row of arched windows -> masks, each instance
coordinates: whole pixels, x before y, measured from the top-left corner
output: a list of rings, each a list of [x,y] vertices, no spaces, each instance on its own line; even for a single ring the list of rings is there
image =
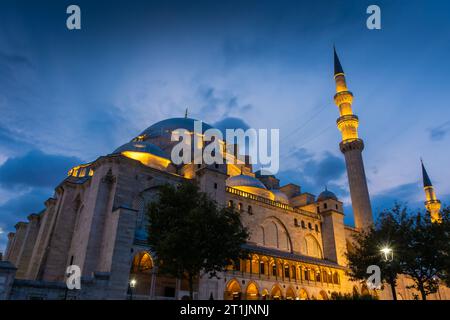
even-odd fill
[[[308,222],[307,227],[305,221],[301,220],[300,225],[296,218],[294,218],[294,224],[296,227],[300,227],[300,226],[304,229],[309,228],[307,229],[313,230],[313,227],[311,222]],[[316,232],[320,232],[320,228],[319,228],[318,224],[316,224],[314,225],[314,229]]]
[[[244,206],[240,201],[237,206],[237,209],[240,213],[244,212]],[[252,206],[250,205],[248,205],[247,208],[247,213],[251,215],[253,214]],[[235,208],[235,205],[233,200],[229,200],[228,203],[228,207],[233,208]]]
[[[311,281],[323,283],[340,285],[340,277],[338,271],[333,271],[329,268],[316,266],[309,266],[298,263],[298,262],[282,260],[264,256],[253,255],[251,259],[242,259],[227,268],[228,270],[239,271],[243,273],[248,273],[284,281]]]

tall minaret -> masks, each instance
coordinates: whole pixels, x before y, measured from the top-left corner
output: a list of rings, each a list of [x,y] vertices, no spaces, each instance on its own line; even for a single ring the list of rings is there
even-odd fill
[[[441,220],[440,207],[441,209],[441,202],[437,198],[435,193],[434,188],[429,177],[422,161],[421,161],[423,181],[424,189],[426,197],[425,206],[430,214],[432,222],[440,222]]]
[[[356,229],[363,229],[373,225],[373,218],[366,178],[362,156],[362,151],[364,148],[363,140],[359,139],[357,130],[359,121],[357,116],[353,114],[352,107],[353,95],[347,88],[345,76],[344,72],[334,47],[334,77],[336,84],[336,92],[334,100],[339,109],[340,116],[337,120],[337,126],[342,134],[342,140],[340,144],[340,149],[345,157],[348,178]]]

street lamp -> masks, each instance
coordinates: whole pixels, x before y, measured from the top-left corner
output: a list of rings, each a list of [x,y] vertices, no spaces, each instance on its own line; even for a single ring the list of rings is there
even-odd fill
[[[386,246],[379,250],[380,251],[383,257],[387,267],[389,274],[389,283],[391,287],[392,292],[393,300],[397,300],[397,295],[395,287],[396,283],[395,282],[395,278],[392,274],[392,267],[391,263],[393,260],[393,249],[387,246]]]
[[[128,290],[130,295],[130,300],[133,300],[133,290],[135,287],[137,283],[138,282],[134,279],[131,279],[129,282],[128,286]]]
[[[391,262],[393,259],[393,252],[392,248],[386,247],[385,247],[380,250],[380,251],[383,255],[386,262]]]

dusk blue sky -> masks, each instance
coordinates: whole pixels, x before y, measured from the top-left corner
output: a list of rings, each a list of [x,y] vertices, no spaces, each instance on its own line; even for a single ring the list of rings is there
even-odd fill
[[[281,128],[281,183],[293,182],[302,186],[302,190],[318,194],[327,184],[346,204],[346,223],[352,223],[345,166],[339,148],[340,134],[334,123],[339,113],[332,100],[334,93],[332,46],[336,45],[351,90],[355,96],[353,109],[360,119],[359,133],[365,142],[364,159],[374,213],[391,206],[395,201],[406,202],[413,208],[423,208],[424,195],[421,184],[420,157],[424,160],[438,196],[444,203],[450,200],[449,166],[450,118],[449,94],[450,90],[450,1],[249,1],[68,1],[0,1],[0,251],[4,248],[7,232],[13,231],[16,222],[44,208],[43,202],[53,194],[54,187],[63,180],[71,166],[94,160],[99,156],[107,154],[157,121],[170,117],[182,117],[187,106],[191,117],[222,126],[264,128]],[[79,4],[82,14],[82,30],[70,31],[66,28],[66,7],[71,4]],[[380,5],[382,12],[382,30],[366,29],[366,8],[372,4]]]

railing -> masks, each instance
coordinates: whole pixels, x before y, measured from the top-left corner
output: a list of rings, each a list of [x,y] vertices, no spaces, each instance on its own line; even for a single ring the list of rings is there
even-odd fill
[[[256,195],[237,189],[230,187],[226,187],[226,191],[232,194],[234,194],[242,197],[260,202],[271,206],[279,208],[284,210],[293,212],[307,216],[317,219],[320,219],[320,215],[293,207],[289,205],[285,204],[266,198]]]
[[[303,277],[299,278],[290,278],[279,276],[246,272],[235,270],[228,270],[224,272],[227,273],[226,274],[247,279],[254,280],[264,280],[280,282],[296,284],[300,284],[312,286],[318,286],[322,287],[325,286],[331,288],[339,288],[341,283],[328,282],[324,281],[308,280]]]

